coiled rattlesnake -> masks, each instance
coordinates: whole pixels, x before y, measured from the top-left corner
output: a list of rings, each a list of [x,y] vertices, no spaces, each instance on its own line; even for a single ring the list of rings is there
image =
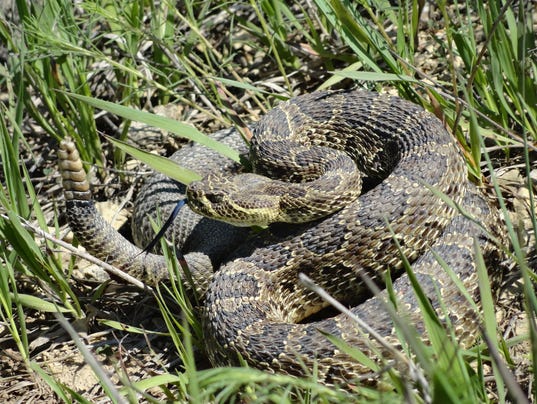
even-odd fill
[[[505,242],[497,214],[477,188],[467,180],[466,165],[454,141],[438,119],[414,104],[395,97],[358,91],[312,93],[283,102],[252,127],[253,135],[250,156],[255,172],[265,176],[282,178],[275,182],[250,174],[226,179],[237,167],[198,145],[181,149],[176,157],[186,167],[198,169],[207,178],[188,187],[189,203],[196,211],[236,223],[264,225],[275,221],[304,222],[300,224],[276,225],[246,239],[247,230],[198,216],[186,208],[176,220],[180,227],[174,235],[194,276],[197,290],[205,292],[204,321],[211,361],[216,364],[235,364],[239,355],[249,363],[263,369],[301,375],[316,368],[319,379],[329,383],[349,381],[370,371],[331,344],[322,333],[330,333],[372,356],[378,345],[344,315],[307,323],[300,322],[328,305],[298,281],[298,273],[304,273],[344,303],[389,341],[398,346],[392,321],[380,302],[389,298],[386,291],[372,298],[362,279],[366,276],[381,286],[389,269],[400,314],[425,334],[421,312],[408,276],[404,272],[401,254],[410,260],[417,280],[441,319],[449,317],[463,346],[475,341],[479,316],[435,257],[447,262],[474,300],[480,301],[474,261],[474,239],[478,242],[495,280],[494,264],[502,255],[493,240]],[[111,229],[96,212],[73,144],[65,143],[60,157],[70,225],[81,243],[93,253],[137,277],[153,284],[169,276],[162,256],[142,253]],[[150,181],[139,197],[133,225],[144,235],[134,237],[144,243],[153,236],[145,217],[158,206],[168,209],[184,196],[185,188],[159,176]],[[235,130],[217,132],[216,137],[235,146],[240,144]],[[254,220],[247,214],[257,209]],[[445,203],[440,192],[453,202]],[[217,269],[213,278],[206,275]],[[230,195],[228,182],[235,193]],[[390,355],[380,348],[381,355]]]

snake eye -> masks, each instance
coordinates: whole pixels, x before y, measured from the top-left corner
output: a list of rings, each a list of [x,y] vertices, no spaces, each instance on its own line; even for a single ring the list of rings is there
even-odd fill
[[[223,196],[220,194],[216,194],[212,193],[214,194],[206,194],[205,196],[208,201],[213,204],[220,204],[223,200]]]

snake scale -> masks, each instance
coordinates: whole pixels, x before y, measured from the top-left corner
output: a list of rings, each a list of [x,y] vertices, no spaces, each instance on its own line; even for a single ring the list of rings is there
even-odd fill
[[[196,169],[205,178],[186,187],[157,174],[147,182],[137,199],[133,222],[136,243],[146,244],[154,235],[147,216],[155,217],[157,206],[164,218],[178,201],[188,194],[190,209],[182,209],[168,235],[183,253],[199,293],[204,293],[203,321],[209,356],[213,365],[237,365],[239,356],[257,368],[300,376],[313,372],[324,383],[372,382],[379,376],[332,344],[324,334],[332,334],[376,360],[393,360],[393,355],[343,313],[313,320],[305,320],[328,305],[297,279],[302,272],[349,308],[395,347],[401,349],[392,320],[382,303],[394,298],[399,315],[418,330],[425,342],[428,338],[417,299],[402,259],[403,254],[412,264],[414,275],[442,321],[450,321],[462,346],[473,344],[478,333],[479,316],[437,258],[446,262],[473,299],[479,303],[479,291],[475,263],[475,243],[480,247],[494,283],[501,277],[497,264],[503,257],[498,242],[506,243],[498,214],[479,189],[469,181],[464,160],[455,141],[436,117],[414,104],[397,97],[355,90],[315,92],[282,102],[251,127],[253,135],[248,151],[234,129],[214,133],[214,138],[249,154],[254,173],[234,174],[242,168],[200,145],[190,145],[179,150],[173,158],[185,167]],[[96,212],[75,145],[63,141],[60,157],[69,223],[81,244],[100,258],[151,284],[168,278],[165,259],[157,254],[139,254],[140,250],[119,235]],[[393,297],[385,290],[374,296],[364,282],[365,276],[383,288],[387,272],[393,280]],[[245,225],[269,225],[262,231],[251,233]]]

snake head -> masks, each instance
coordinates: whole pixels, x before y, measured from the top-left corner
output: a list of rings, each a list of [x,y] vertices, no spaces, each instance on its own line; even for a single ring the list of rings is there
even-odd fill
[[[190,183],[187,188],[186,194],[189,206],[193,211],[203,216],[241,227],[258,226],[263,227],[278,221],[279,207],[280,201],[278,196],[266,192],[266,187],[273,180],[254,174],[241,174],[227,178],[214,174],[210,174],[201,180]]]

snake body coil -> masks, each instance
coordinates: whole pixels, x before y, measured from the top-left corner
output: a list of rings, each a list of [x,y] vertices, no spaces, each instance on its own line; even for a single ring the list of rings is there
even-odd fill
[[[237,364],[239,356],[258,368],[298,375],[317,370],[317,377],[327,383],[345,382],[365,375],[371,371],[336,348],[323,333],[330,333],[378,360],[391,355],[344,315],[303,324],[304,319],[328,306],[324,301],[297,280],[302,272],[353,311],[389,342],[399,347],[391,317],[381,304],[389,301],[386,290],[373,297],[364,283],[364,277],[382,286],[389,270],[399,313],[427,338],[420,309],[409,277],[405,273],[402,256],[409,260],[419,283],[440,318],[451,321],[463,346],[475,341],[479,317],[439,262],[446,262],[475,301],[480,301],[474,261],[475,239],[491,269],[502,254],[491,239],[505,241],[498,217],[480,192],[467,179],[466,165],[454,141],[438,119],[414,104],[390,96],[358,91],[342,92],[320,92],[297,97],[279,105],[252,127],[250,157],[255,174],[229,175],[239,168],[210,154],[200,166],[202,146],[182,148],[175,159],[207,176],[202,181],[190,184],[187,189],[157,175],[140,194],[133,226],[144,234],[135,238],[146,243],[152,236],[146,218],[157,204],[164,212],[186,193],[193,210],[220,220],[205,219],[185,208],[173,232],[193,273],[198,291],[205,291],[204,324],[211,361],[216,364]],[[82,167],[68,168],[77,158],[73,144],[63,143],[60,164],[63,171],[69,221],[80,242],[92,252],[140,278],[155,282],[167,277],[165,261],[159,255],[142,255],[98,217],[79,173]],[[243,225],[289,222],[299,224],[275,225],[245,240],[247,230],[220,221]],[[238,135],[233,131],[217,132],[216,137],[239,148]],[[218,269],[208,286],[206,273]],[[74,189],[82,190],[82,197],[70,192]],[[500,275],[491,270],[493,281]]]

